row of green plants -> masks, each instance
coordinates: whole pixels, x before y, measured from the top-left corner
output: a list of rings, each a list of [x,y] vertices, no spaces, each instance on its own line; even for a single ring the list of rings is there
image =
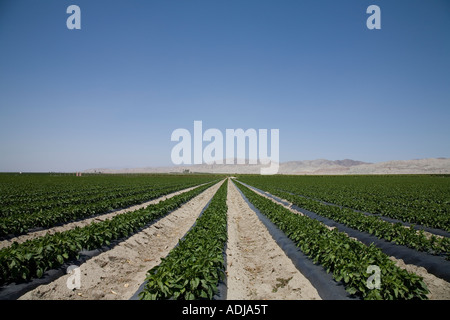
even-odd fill
[[[66,188],[69,186],[60,187],[62,186],[56,186],[48,187],[47,191],[36,192],[20,190],[15,189],[16,193],[5,194],[0,197],[0,216],[5,216],[20,210],[21,211],[25,212],[33,210],[37,207],[39,208],[46,205],[51,201],[57,203],[63,200],[66,201],[71,201],[72,198],[90,197],[101,193],[107,189],[105,186],[94,185],[92,186],[85,186],[82,188]],[[124,191],[134,189],[136,186],[120,185],[116,185],[114,188],[115,191],[124,190]]]
[[[242,181],[254,186],[263,185],[269,185],[274,189],[278,189],[315,199],[358,210],[396,219],[413,224],[425,226],[450,231],[450,178],[445,176],[417,175],[365,176],[269,176],[265,177],[257,176],[240,176]]]
[[[318,221],[303,215],[296,214],[279,204],[258,194],[236,181],[237,185],[246,197],[260,212],[266,216],[298,246],[302,252],[312,259],[314,263],[321,265],[328,273],[332,273],[335,280],[343,283],[349,293],[363,299],[378,299],[383,300],[406,299],[427,299],[428,290],[423,278],[396,266],[394,261],[390,260],[388,256],[372,244],[367,246],[339,231],[335,228],[331,230]],[[366,284],[371,275],[368,271],[370,265],[379,266],[381,273],[380,289],[371,288]]]
[[[72,176],[53,176],[44,174],[38,175],[26,174],[22,175],[0,174],[0,216],[6,216],[14,214],[28,214],[57,207],[65,207],[76,204],[85,204],[97,201],[99,197],[112,196],[123,197],[145,192],[149,190],[189,183],[198,184],[210,181],[211,176],[203,175],[159,175],[153,174],[141,175],[137,174],[129,175],[104,175],[76,177]]]
[[[146,187],[151,187],[172,179],[156,175],[89,175],[85,175],[78,177],[71,175],[57,176],[49,174],[0,174],[0,204],[2,208],[12,206],[17,206],[33,204],[48,201],[58,202],[69,199],[73,197],[85,197],[108,190],[124,189]]]
[[[42,210],[29,214],[21,214],[4,217],[0,217],[0,237],[12,234],[16,236],[28,232],[30,229],[38,227],[48,228],[56,225],[73,221],[108,212],[113,210],[127,207],[151,200],[182,189],[190,187],[194,184],[188,180],[182,184],[178,183],[171,186],[163,186],[158,188],[139,190],[137,193],[133,192],[126,196],[121,192],[114,194],[111,190],[104,192],[92,202],[77,204],[66,207],[61,207],[56,203],[52,209]]]
[[[167,257],[163,258],[160,264],[148,271],[145,288],[139,295],[140,299],[145,300],[178,299],[188,300],[201,299],[212,299],[217,292],[218,281],[223,280],[225,267],[224,258],[224,247],[227,240],[227,207],[226,203],[228,178],[215,194],[207,208],[197,220],[194,226],[170,253]]]
[[[299,207],[311,211],[345,225],[356,230],[363,231],[382,239],[420,251],[435,255],[445,255],[449,260],[450,256],[450,239],[446,237],[440,237],[433,235],[426,235],[423,230],[415,230],[413,226],[407,227],[400,223],[390,223],[376,216],[365,215],[364,213],[345,208],[327,205],[315,200],[307,199],[303,197],[280,191],[275,195],[277,195],[289,201]]]
[[[61,266],[65,261],[78,259],[81,250],[93,250],[109,244],[113,241],[129,236],[158,218],[165,215],[179,207],[208,188],[218,181],[214,181],[142,209],[118,215],[104,221],[96,222],[82,228],[78,227],[62,232],[51,234],[21,243],[14,242],[11,246],[0,250],[0,285],[7,283],[23,281],[42,276],[45,271]]]
[[[45,210],[49,206],[55,205],[60,207],[72,204],[79,204],[110,192],[114,194],[122,193],[127,196],[130,192],[142,192],[146,190],[179,184],[183,184],[189,181],[198,183],[207,182],[209,177],[205,175],[202,176],[198,175],[187,176],[183,175],[105,175],[82,177],[67,176],[59,177],[44,175],[34,175],[14,176],[2,174],[0,177],[0,216],[4,216],[13,213],[31,213],[41,209]]]
[[[28,203],[15,203],[8,205],[3,205],[0,209],[0,217],[15,216],[32,214],[41,211],[45,211],[57,208],[63,209],[75,205],[94,203],[103,200],[133,196],[153,190],[169,187],[171,185],[163,185],[159,184],[154,186],[150,185],[138,186],[119,186],[115,188],[92,190],[87,190],[84,192],[76,192],[68,194],[48,197],[39,201],[31,201]]]
[[[450,239],[446,237],[440,237],[433,235],[429,236],[425,234],[423,230],[418,231],[412,227],[407,227],[399,223],[392,223],[384,220],[377,216],[367,215],[361,212],[346,208],[325,204],[320,201],[310,199],[287,192],[279,190],[269,186],[263,188],[272,194],[287,200],[299,207],[313,212],[319,215],[336,221],[356,230],[363,231],[382,239],[420,251],[435,255],[441,255],[450,260]]]

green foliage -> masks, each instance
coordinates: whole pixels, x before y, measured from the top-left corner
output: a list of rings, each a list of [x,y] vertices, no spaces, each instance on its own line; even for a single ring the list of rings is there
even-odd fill
[[[318,221],[292,212],[281,205],[277,204],[270,200],[257,194],[238,182],[238,186],[250,202],[262,213],[266,216],[291,239],[295,242],[300,249],[317,264],[321,265],[327,272],[332,273],[335,281],[342,281],[348,292],[364,299],[427,299],[428,290],[421,277],[397,267],[393,261],[374,245],[367,246],[360,242],[350,238],[345,234],[334,229],[330,230]],[[368,265],[377,265],[381,270],[381,289],[369,289],[366,284],[370,275],[366,273]]]
[[[327,205],[314,200],[308,199],[283,192],[277,192],[277,195],[282,197],[290,201],[294,204],[300,207],[314,212],[320,215],[341,223],[347,226],[360,231],[364,231],[386,240],[415,249],[419,251],[423,251],[437,255],[450,253],[450,239],[443,237],[427,237],[424,232],[420,232],[411,227],[406,227],[399,223],[394,224],[386,221],[376,216],[369,216],[359,212],[350,209]]]
[[[238,179],[255,187],[261,186],[270,187],[271,194],[274,190],[290,192],[312,199],[324,201],[349,208],[393,218],[417,225],[421,225],[450,231],[450,179],[444,176],[432,175],[376,175],[366,176],[362,175],[354,176],[342,176],[242,176]]]
[[[91,250],[99,248],[121,238],[129,236],[156,219],[161,217],[174,210],[211,186],[215,181],[207,184],[142,209],[121,214],[107,220],[90,224],[82,228],[78,227],[64,232],[59,232],[24,242],[20,244],[16,242],[9,247],[0,250],[0,285],[9,282],[26,280],[36,277],[41,277],[45,271],[60,266],[65,261],[78,258],[80,251],[84,249]]]
[[[244,177],[243,181],[259,188],[266,190],[275,195],[285,199],[300,207],[341,223],[347,226],[360,231],[364,231],[383,239],[421,251],[436,255],[445,255],[450,256],[450,239],[446,237],[429,237],[422,231],[419,232],[412,227],[406,227],[399,223],[394,224],[386,221],[375,215],[367,215],[349,208],[330,205],[317,200],[298,195],[302,189],[295,184],[287,186],[287,182],[293,182],[292,177],[278,177],[270,181],[263,181],[255,177]],[[353,198],[353,203],[359,203],[359,209],[364,207],[363,198],[358,202]],[[316,191],[315,196],[321,198],[325,197],[321,192]],[[280,188],[282,184],[284,190],[289,188],[290,192],[282,191]],[[321,181],[323,177],[316,177],[317,181]],[[336,191],[330,191],[331,193],[336,194]],[[380,202],[385,201],[380,198]],[[429,221],[434,220],[430,217]],[[390,201],[388,197],[386,201]],[[342,196],[346,195],[343,192]],[[371,177],[366,178],[371,179]]]
[[[208,207],[197,220],[195,225],[169,254],[159,265],[148,271],[145,288],[140,294],[140,298],[145,300],[172,299],[192,300],[197,299],[212,299],[217,290],[218,283],[224,276],[224,247],[227,240],[227,207],[226,203],[228,179],[215,194]]]
[[[46,175],[26,175],[22,176],[0,175],[0,189],[3,193],[0,197],[0,237],[10,234],[17,235],[25,233],[31,228],[42,227],[47,228],[60,224],[104,213],[148,201],[179,190],[210,181],[215,177],[206,175],[192,176],[181,178],[177,175],[125,175],[75,177],[71,176],[53,177]]]

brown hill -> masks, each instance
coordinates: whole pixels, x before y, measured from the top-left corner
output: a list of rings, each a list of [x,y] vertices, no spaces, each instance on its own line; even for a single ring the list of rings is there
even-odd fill
[[[398,160],[375,163],[369,163],[348,159],[331,161],[324,159],[284,162],[279,165],[279,174],[321,175],[342,174],[450,174],[450,158],[429,158],[431,159]],[[200,165],[178,166],[134,168],[114,169],[91,169],[84,171],[87,173],[97,172],[108,173],[180,173],[184,172],[213,173],[224,173],[259,174],[261,167],[265,167],[264,165],[236,164],[204,164]]]

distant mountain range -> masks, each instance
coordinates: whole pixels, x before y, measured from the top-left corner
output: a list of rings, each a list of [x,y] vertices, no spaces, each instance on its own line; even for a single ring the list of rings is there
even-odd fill
[[[330,160],[322,159],[284,162],[279,164],[279,174],[310,175],[373,174],[450,174],[450,158],[431,158],[427,159],[401,160],[396,160],[384,162],[370,163],[348,159],[340,160]],[[267,165],[255,164],[202,164],[200,165],[192,165],[157,167],[130,168],[118,169],[111,169],[101,168],[85,170],[84,172],[89,173],[99,172],[104,173],[169,173],[196,172],[200,173],[255,174],[260,174],[260,168]]]

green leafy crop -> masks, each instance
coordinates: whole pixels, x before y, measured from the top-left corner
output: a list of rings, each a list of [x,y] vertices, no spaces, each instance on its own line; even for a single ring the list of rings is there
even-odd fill
[[[148,201],[179,190],[211,181],[212,176],[195,176],[182,180],[176,176],[134,176],[130,177],[122,176],[91,176],[80,178],[76,178],[72,176],[60,177],[51,177],[36,175],[28,175],[27,177],[32,183],[30,187],[19,177],[0,175],[0,191],[5,191],[0,198],[0,237],[12,234],[17,235],[25,233],[30,229],[38,227],[48,228],[60,224],[104,213]]]
[[[415,274],[397,267],[393,261],[374,245],[367,246],[362,243],[350,238],[345,234],[334,229],[330,230],[318,221],[292,212],[281,205],[277,204],[270,200],[257,194],[238,182],[238,186],[251,203],[262,213],[266,216],[292,240],[296,243],[301,250],[316,263],[322,266],[327,272],[332,273],[335,281],[342,281],[349,293],[364,299],[427,299],[428,290],[422,278]],[[367,285],[368,278],[367,269],[371,264],[379,267],[381,271],[381,284],[380,289],[370,289]]]
[[[58,267],[68,260],[77,258],[81,250],[85,249],[90,250],[109,245],[112,241],[127,237],[154,220],[163,216],[179,207],[211,186],[215,181],[207,184],[142,209],[117,215],[110,219],[93,223],[82,228],[78,227],[63,232],[59,232],[24,242],[20,244],[16,242],[9,247],[0,250],[0,285],[8,282],[29,280],[34,277],[41,277],[46,270]]]
[[[226,180],[215,194],[208,207],[197,220],[195,225],[169,254],[159,265],[148,271],[145,288],[140,294],[140,298],[145,300],[168,299],[182,299],[186,300],[201,299],[212,299],[217,290],[217,285],[224,276],[224,247],[227,240],[227,208],[226,201],[228,180]]]

